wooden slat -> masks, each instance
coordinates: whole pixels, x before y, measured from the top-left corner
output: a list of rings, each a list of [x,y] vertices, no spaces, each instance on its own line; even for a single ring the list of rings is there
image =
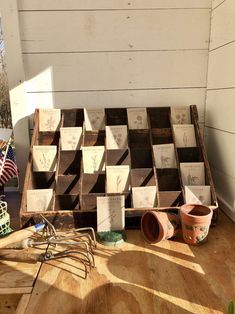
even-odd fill
[[[31,293],[33,288],[30,286],[28,287],[21,287],[11,288],[13,287],[0,288],[0,295],[18,294],[26,294]],[[14,276],[14,273],[10,274],[13,276]]]
[[[233,65],[234,61],[235,49],[235,42],[234,42],[230,44],[222,47],[222,48],[214,50],[215,51],[210,52],[209,57],[208,80],[208,89],[223,88],[228,88],[235,87],[235,68]]]
[[[226,175],[231,176],[235,180],[235,164],[234,162],[235,148],[234,144],[235,140],[235,134],[233,134],[218,130],[209,128],[205,128],[206,139],[206,143],[209,161],[214,167],[222,172]]]
[[[42,54],[24,55],[24,60],[28,92],[51,91],[69,91],[108,90],[165,88],[200,87],[205,87],[206,83],[206,75],[207,51],[176,51],[154,52],[136,52],[114,53],[101,53],[97,54],[85,53],[80,54],[76,53],[72,54]]]
[[[163,241],[154,245],[150,245],[144,242],[139,231],[127,231],[127,242],[119,248],[115,247],[108,248],[98,245],[95,256],[96,266],[88,275],[86,280],[80,278],[82,264],[74,259],[61,259],[43,265],[33,291],[26,313],[92,313],[169,313],[184,314],[188,313],[203,314],[221,314],[225,312],[228,301],[235,299],[234,284],[235,284],[233,252],[235,243],[234,226],[226,217],[222,216],[219,224],[216,228],[212,228],[209,233],[208,243],[198,247],[190,247],[182,241],[180,236],[174,241]]]
[[[212,13],[211,28],[211,40],[210,49],[213,49],[220,46],[228,43],[235,40],[235,35],[234,31],[235,27],[235,7],[234,0],[226,0],[221,7],[217,9],[219,10],[214,10]]]
[[[211,8],[211,0],[176,0],[150,0],[146,1],[140,0],[131,1],[121,0],[116,1],[114,0],[101,0],[97,1],[89,0],[42,0],[44,1],[36,0],[19,0],[19,9],[22,10],[87,10],[91,9],[95,10],[110,9],[131,9],[129,8],[137,9],[141,9],[146,8],[150,9],[157,8]]]
[[[50,92],[46,93],[28,93],[27,96],[32,112],[34,112],[34,108],[46,107],[53,108],[61,108],[68,109],[82,107],[96,107],[97,105],[100,107],[142,107],[155,106],[160,107],[160,106],[183,105],[196,104],[199,112],[199,122],[204,123],[204,117],[205,88],[186,89],[182,88],[182,89],[139,90],[113,91],[82,92],[60,92],[54,93]]]
[[[25,312],[30,299],[31,294],[23,294],[16,309],[16,310],[15,314],[24,314]]]
[[[234,104],[235,100],[235,88],[233,89],[210,90],[207,92],[206,109],[206,126],[212,127],[223,130],[229,132],[235,133],[235,126],[234,122],[235,112],[235,108]]]
[[[208,49],[210,10],[193,10],[171,10],[119,11],[89,11],[85,12],[81,11],[64,11],[26,12],[20,13],[22,50],[27,53],[36,52],[65,52],[98,51],[156,50],[187,49]]]

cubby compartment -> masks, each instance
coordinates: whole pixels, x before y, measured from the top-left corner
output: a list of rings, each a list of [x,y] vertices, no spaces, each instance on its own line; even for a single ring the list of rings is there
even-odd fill
[[[178,169],[156,169],[157,178],[159,195],[159,206],[164,207],[172,207],[181,206],[183,203],[183,199],[180,182]]]
[[[82,109],[67,109],[63,110],[62,111],[62,127],[81,127],[83,126],[84,118],[84,110]]]
[[[156,145],[163,144],[173,143],[173,137],[171,128],[153,128],[152,127],[151,132],[152,145]]]
[[[129,147],[132,148],[150,148],[151,143],[150,142],[150,134],[148,129],[143,129],[141,130],[129,130]]]
[[[82,155],[82,151],[78,150],[79,151],[61,151],[59,152],[58,165],[58,175],[71,175],[75,174],[76,175],[80,174],[81,164]]]
[[[153,168],[137,168],[131,170],[131,186],[134,187],[152,186],[156,186],[156,180]]]
[[[171,127],[170,120],[170,107],[149,107],[148,109],[147,107],[148,117],[149,115],[150,127],[153,128],[169,128]]]
[[[69,194],[65,194],[63,195],[55,195],[55,199],[54,210],[57,211],[63,210],[66,211],[70,211],[77,210],[80,208],[79,201],[79,195]]]
[[[202,154],[201,153],[201,149],[198,147],[187,147],[185,148],[177,148],[177,150],[178,158],[179,162],[202,162],[203,160]]]
[[[105,144],[105,132],[104,130],[101,130],[97,131],[85,131],[84,133],[83,146],[104,146]]]
[[[31,188],[29,185],[28,189],[53,189],[55,185],[55,172],[32,172],[31,177]]]
[[[107,166],[124,165],[130,165],[130,156],[129,149],[113,149],[111,150],[107,150],[106,153],[106,164]]]
[[[82,176],[81,185],[81,193],[82,191],[81,198],[81,209],[86,211],[89,210],[96,210],[97,205],[96,204],[96,200],[97,196],[104,196],[105,194],[105,174],[85,174],[85,172]]]
[[[151,168],[153,164],[152,155],[151,149],[132,148],[130,151],[131,159],[131,167],[132,169],[139,168]]]
[[[157,179],[158,183],[158,187],[159,191],[174,191],[181,190],[180,182],[179,178],[179,174],[178,169],[168,168],[170,169],[164,168],[166,169],[156,169]]]
[[[73,194],[79,194],[80,192],[80,175],[59,175],[57,178],[56,182],[55,193],[56,195]]]
[[[58,147],[60,136],[60,132],[58,131],[55,132],[39,132],[38,135],[35,146],[36,145],[56,145]]]
[[[106,125],[108,126],[115,125],[127,125],[127,112],[126,108],[105,108],[106,121]]]

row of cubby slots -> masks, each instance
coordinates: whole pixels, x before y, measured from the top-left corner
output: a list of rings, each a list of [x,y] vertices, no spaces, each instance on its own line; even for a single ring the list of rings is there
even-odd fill
[[[97,196],[111,195],[106,193],[106,177],[105,173],[101,173],[89,174],[83,173],[82,164],[82,151],[64,151],[58,150],[58,163],[56,172],[31,172],[31,185],[28,189],[53,189],[54,193],[53,210],[74,210],[91,211],[96,210],[96,200]],[[183,200],[179,169],[173,169],[169,168],[161,169],[155,168],[152,155],[152,148],[129,148],[127,149],[105,150],[105,163],[107,166],[122,165],[130,165],[130,191],[125,192],[125,208],[132,208],[131,187],[153,186],[157,186],[157,207],[173,207],[183,205]],[[191,147],[187,148],[177,148],[177,157],[179,162],[199,162],[203,161],[202,153],[200,147]],[[205,179],[207,184],[209,184],[208,176],[206,171]]]
[[[170,117],[170,107],[147,107],[147,115],[149,123],[149,128],[171,128]],[[84,122],[84,113],[83,109],[79,108],[80,109],[65,109],[61,110],[62,114],[61,127],[82,127]],[[105,125],[128,125],[127,110],[126,108],[105,108],[104,115],[105,113]]]

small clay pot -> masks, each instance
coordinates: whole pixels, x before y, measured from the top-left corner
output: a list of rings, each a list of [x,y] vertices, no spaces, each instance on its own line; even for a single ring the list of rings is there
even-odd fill
[[[180,220],[178,215],[174,213],[169,212],[151,211],[146,211],[148,212],[144,213],[141,219],[141,230],[143,235],[147,242],[151,243],[155,243],[168,239],[172,237],[178,232],[179,228],[179,224]]]
[[[191,245],[199,245],[205,242],[207,239],[208,234],[213,212],[209,207],[203,205],[195,204],[186,204],[180,207],[180,215],[182,228],[183,236],[185,242]]]

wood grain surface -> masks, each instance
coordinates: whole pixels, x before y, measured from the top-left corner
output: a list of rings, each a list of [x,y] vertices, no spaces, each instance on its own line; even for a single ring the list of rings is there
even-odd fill
[[[143,240],[139,230],[127,231],[127,241],[123,246],[107,248],[99,245],[95,253],[96,267],[88,275],[86,280],[82,278],[83,274],[82,265],[75,259],[63,259],[43,264],[36,282],[26,313],[110,313],[178,313],[182,314],[189,313],[224,313],[229,301],[235,298],[235,279],[234,259],[235,239],[233,223],[224,216],[220,215],[220,220],[218,226],[210,230],[208,242],[199,247],[194,247],[184,244],[180,235],[173,240],[163,241],[154,245],[147,244]]]

